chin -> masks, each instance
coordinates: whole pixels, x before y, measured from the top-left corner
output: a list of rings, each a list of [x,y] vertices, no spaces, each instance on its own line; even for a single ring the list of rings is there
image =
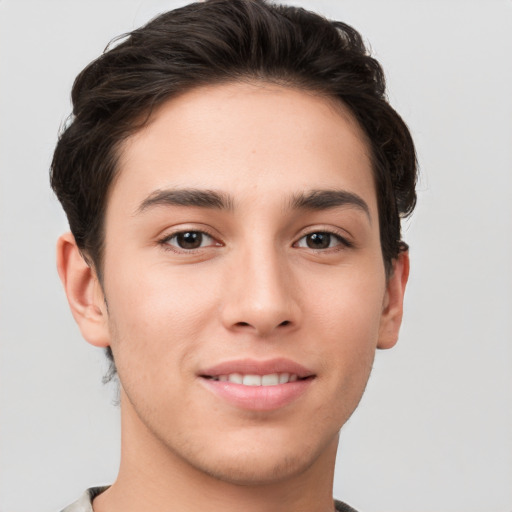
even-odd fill
[[[319,439],[309,444],[303,441],[304,437],[294,442],[287,443],[275,435],[273,441],[267,438],[264,443],[253,439],[245,443],[232,442],[227,446],[220,444],[212,444],[199,452],[194,453],[182,454],[195,469],[213,478],[233,485],[246,486],[258,486],[278,483],[308,472],[317,463],[323,464],[319,459],[324,459],[334,462],[338,441],[338,432],[323,441]]]
[[[218,480],[235,485],[244,486],[274,484],[296,476],[306,471],[312,465],[313,461],[308,461],[304,456],[284,457],[273,457],[267,450],[258,460],[253,457],[234,457],[230,460],[222,457],[215,465],[204,463],[198,467],[201,471]]]

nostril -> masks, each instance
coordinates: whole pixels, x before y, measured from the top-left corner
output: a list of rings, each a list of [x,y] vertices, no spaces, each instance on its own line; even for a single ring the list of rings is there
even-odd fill
[[[249,323],[245,322],[237,322],[236,325],[242,327],[246,327],[250,325]]]
[[[290,321],[284,321],[280,323],[279,326],[286,326],[290,324]]]

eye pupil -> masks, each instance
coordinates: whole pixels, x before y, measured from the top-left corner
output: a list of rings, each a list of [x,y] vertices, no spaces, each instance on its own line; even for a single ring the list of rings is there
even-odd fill
[[[306,236],[306,242],[309,248],[317,249],[321,249],[328,248],[330,244],[330,233],[313,233]]]
[[[181,248],[186,249],[195,249],[200,247],[202,243],[202,233],[193,231],[191,232],[187,232],[179,233],[176,239],[177,243]]]

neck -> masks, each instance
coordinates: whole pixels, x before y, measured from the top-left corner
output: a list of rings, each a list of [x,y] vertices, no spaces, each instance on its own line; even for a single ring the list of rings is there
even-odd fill
[[[121,461],[118,477],[113,485],[94,500],[94,512],[142,512],[146,510],[158,510],[162,512],[175,512],[197,510],[208,510],[212,512],[282,512],[287,511],[330,512],[334,510],[332,491],[335,459],[338,440],[337,436],[309,466],[294,474],[285,476],[276,481],[241,484],[216,478],[191,465],[156,438],[142,422],[128,402],[126,396],[122,395],[121,407],[122,427]]]

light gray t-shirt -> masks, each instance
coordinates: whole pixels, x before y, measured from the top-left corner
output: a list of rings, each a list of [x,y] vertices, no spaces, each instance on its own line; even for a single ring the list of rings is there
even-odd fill
[[[62,512],[93,512],[92,503],[93,499],[107,489],[110,486],[104,486],[102,487],[94,487],[86,490],[78,500],[61,511]],[[357,512],[353,508],[339,501],[335,500],[335,507],[336,512]]]

